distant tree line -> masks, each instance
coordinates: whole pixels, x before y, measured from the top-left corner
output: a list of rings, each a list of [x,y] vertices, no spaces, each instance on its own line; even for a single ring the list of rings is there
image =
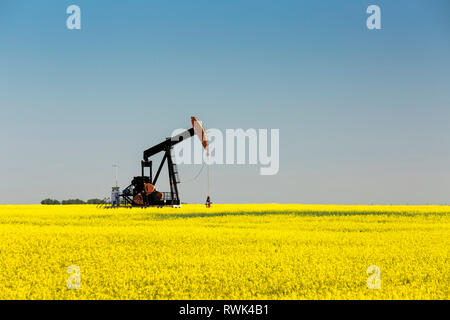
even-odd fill
[[[96,198],[92,199],[90,199],[86,202],[82,200],[78,199],[74,199],[62,200],[61,202],[57,200],[48,198],[41,201],[42,206],[43,205],[66,205],[85,204],[104,204],[104,201]]]

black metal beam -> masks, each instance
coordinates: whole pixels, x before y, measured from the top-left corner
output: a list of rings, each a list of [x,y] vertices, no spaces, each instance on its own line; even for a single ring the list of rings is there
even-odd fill
[[[180,134],[168,139],[167,140],[156,145],[148,149],[143,152],[143,157],[145,161],[148,161],[148,158],[160,152],[167,150],[167,148],[170,148],[182,141],[187,139],[193,136],[194,134],[194,130],[195,129],[191,128]]]
[[[157,171],[154,181],[151,183],[154,185],[156,185],[156,183],[160,174],[162,168],[167,157],[167,153],[166,153],[163,158]]]
[[[153,183],[152,176],[153,171],[152,173],[152,161],[149,162],[149,167],[150,171],[149,173],[150,183],[154,184]]]

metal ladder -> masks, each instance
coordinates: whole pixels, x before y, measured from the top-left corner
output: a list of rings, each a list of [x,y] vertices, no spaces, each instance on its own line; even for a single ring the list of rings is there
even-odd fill
[[[179,175],[178,170],[178,168],[176,163],[172,161],[172,169],[174,174],[175,180],[175,181],[177,184],[180,183]],[[171,153],[170,155],[172,158],[173,159],[172,151],[171,149]]]

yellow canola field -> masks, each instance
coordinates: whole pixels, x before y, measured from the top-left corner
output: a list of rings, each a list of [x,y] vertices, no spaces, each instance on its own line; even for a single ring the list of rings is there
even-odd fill
[[[0,299],[400,299],[449,299],[450,206],[345,206],[260,204],[256,205],[215,205],[208,209],[200,205],[185,205],[181,208],[115,209],[103,209],[88,205],[68,206],[0,206]],[[380,270],[381,289],[368,289],[366,269],[373,264]],[[68,289],[67,282],[77,284],[73,274],[67,273],[67,267],[79,266],[80,289]]]

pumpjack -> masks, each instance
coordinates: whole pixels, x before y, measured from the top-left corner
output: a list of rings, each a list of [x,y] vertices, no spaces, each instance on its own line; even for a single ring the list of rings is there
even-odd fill
[[[178,187],[180,182],[176,163],[172,160],[172,150],[174,146],[196,135],[201,140],[203,148],[208,150],[208,140],[204,129],[200,121],[195,117],[191,117],[192,128],[173,137],[167,138],[162,142],[148,149],[143,152],[143,159],[141,162],[141,175],[133,178],[130,185],[124,189],[120,195],[123,204],[140,207],[155,206],[178,206],[181,204]],[[167,161],[170,190],[170,192],[160,192],[156,190],[156,185],[163,167]],[[163,157],[153,178],[152,157],[160,153],[164,153]],[[149,174],[145,175],[146,168],[149,168]]]

